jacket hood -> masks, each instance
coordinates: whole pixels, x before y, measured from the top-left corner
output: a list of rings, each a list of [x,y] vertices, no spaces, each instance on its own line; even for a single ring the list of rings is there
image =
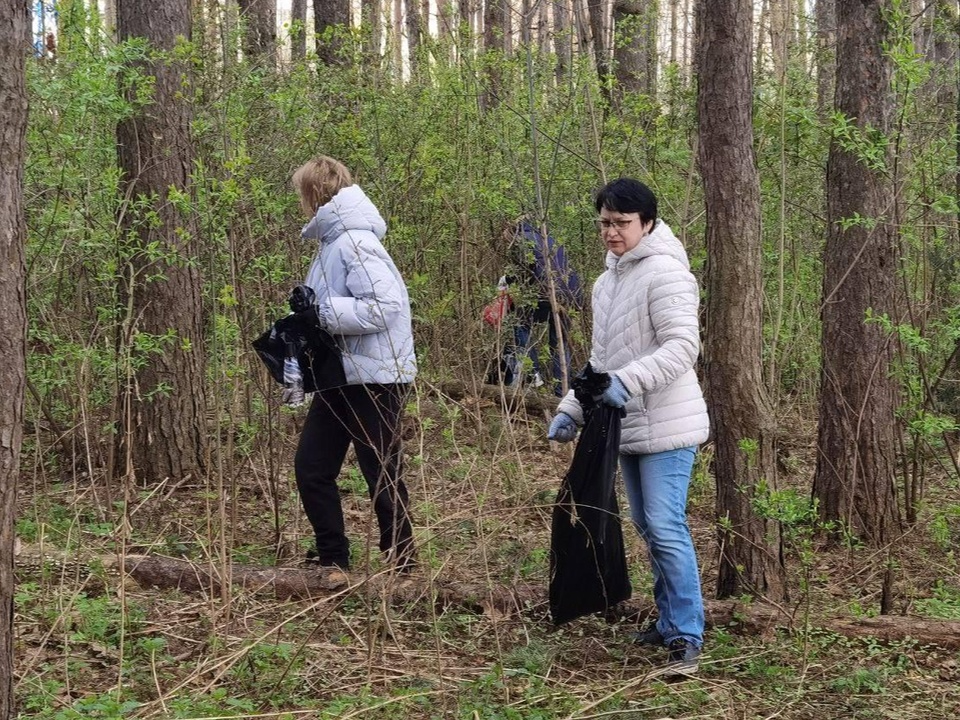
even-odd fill
[[[689,271],[690,266],[687,254],[682,244],[667,224],[661,220],[657,220],[653,229],[647,236],[643,237],[637,246],[618,257],[613,252],[608,252],[606,258],[606,268],[613,270],[619,266],[634,263],[651,256],[668,256],[677,260]]]
[[[342,189],[327,203],[319,208],[315,217],[306,224],[301,233],[301,239],[328,242],[351,230],[361,230],[373,232],[379,241],[386,235],[386,223],[375,206],[358,185],[352,185]]]

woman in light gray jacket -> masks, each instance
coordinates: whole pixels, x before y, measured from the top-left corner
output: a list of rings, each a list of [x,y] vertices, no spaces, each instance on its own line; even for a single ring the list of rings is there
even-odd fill
[[[354,182],[348,169],[337,160],[322,155],[299,168],[292,178],[306,216],[311,219],[302,231],[302,239],[317,242],[317,251],[305,282],[316,294],[315,315],[320,326],[334,337],[341,350],[347,386],[315,392],[301,435],[295,459],[295,472],[299,495],[316,537],[316,558],[326,569],[331,586],[345,582],[350,558],[339,492],[336,481],[351,441],[354,445],[360,469],[367,483],[380,529],[379,546],[390,564],[403,573],[412,569],[415,558],[407,490],[402,480],[400,422],[407,389],[416,374],[409,297],[403,280],[381,241],[387,225],[374,205]]]
[[[622,427],[620,463],[633,522],[648,546],[654,580],[654,597],[660,618],[633,637],[642,644],[667,646],[669,667],[680,673],[695,673],[703,641],[704,614],[696,556],[686,519],[686,501],[697,446],[708,438],[709,421],[703,396],[694,368],[700,349],[698,317],[699,291],[684,248],[667,225],[657,218],[657,201],[651,190],[635,179],[623,178],[605,185],[595,200],[599,228],[607,250],[606,271],[597,279],[592,292],[593,325],[590,363],[594,370],[608,372],[611,382],[602,401],[626,411]],[[562,442],[573,440],[584,415],[572,391],[561,401],[547,437]]]

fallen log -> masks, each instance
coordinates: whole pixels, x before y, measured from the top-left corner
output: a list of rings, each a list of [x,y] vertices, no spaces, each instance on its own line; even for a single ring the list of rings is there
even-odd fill
[[[252,592],[282,599],[313,599],[367,588],[391,597],[392,601],[400,604],[417,602],[431,596],[439,611],[454,606],[478,614],[485,614],[501,618],[514,615],[536,604],[545,602],[544,592],[539,586],[523,585],[508,587],[435,581],[432,585],[424,577],[415,575],[406,576],[383,572],[368,576],[352,573],[346,582],[331,583],[326,574],[315,568],[257,568],[232,564],[229,569],[231,584]],[[185,592],[220,592],[223,580],[218,568],[162,556],[126,556],[124,570],[139,586],[181,590]]]
[[[826,628],[839,634],[850,637],[871,637],[889,643],[913,640],[922,645],[931,645],[950,650],[960,650],[960,621],[936,620],[912,616],[883,615],[878,617],[853,619],[847,618],[839,618],[826,623]]]

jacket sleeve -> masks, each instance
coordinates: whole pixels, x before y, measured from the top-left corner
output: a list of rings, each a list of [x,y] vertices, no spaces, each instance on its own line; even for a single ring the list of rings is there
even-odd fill
[[[379,243],[373,243],[364,238],[357,239],[352,237],[339,246],[343,270],[350,296],[331,297],[321,311],[328,332],[335,335],[360,335],[384,332],[401,314],[403,306],[403,292],[399,280],[379,247]]]
[[[648,289],[648,308],[656,340],[657,348],[653,353],[634,360],[615,372],[633,396],[666,386],[693,368],[700,350],[698,316],[699,292],[696,280],[690,271],[678,264],[675,268],[664,269],[653,279]]]

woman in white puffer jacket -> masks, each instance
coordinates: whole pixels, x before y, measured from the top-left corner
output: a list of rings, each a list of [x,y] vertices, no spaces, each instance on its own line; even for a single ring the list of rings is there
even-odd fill
[[[593,325],[590,363],[594,370],[610,373],[611,383],[602,400],[626,411],[622,427],[620,463],[633,522],[648,546],[654,579],[654,598],[660,614],[657,621],[633,636],[638,643],[667,646],[670,667],[681,673],[695,673],[703,641],[704,612],[696,557],[686,518],[687,495],[697,446],[706,440],[710,431],[707,410],[694,367],[700,349],[698,315],[699,291],[683,246],[664,222],[657,219],[657,198],[643,183],[627,177],[608,183],[597,195],[598,225],[607,250],[606,271],[596,280],[592,295]],[[547,437],[563,442],[573,440],[584,416],[572,390],[561,402]]]
[[[315,535],[315,556],[330,586],[345,583],[350,556],[337,480],[351,442],[354,446],[360,470],[366,480],[379,526],[379,546],[390,566],[400,572],[410,572],[416,564],[408,492],[402,478],[401,419],[409,386],[416,374],[409,294],[398,270],[382,243],[387,223],[341,162],[321,155],[299,168],[292,179],[305,213],[310,219],[300,234],[304,240],[317,243],[317,250],[306,279],[315,297],[314,315],[319,326],[330,334],[340,346],[346,385],[315,392],[295,455],[295,474],[300,498]]]

